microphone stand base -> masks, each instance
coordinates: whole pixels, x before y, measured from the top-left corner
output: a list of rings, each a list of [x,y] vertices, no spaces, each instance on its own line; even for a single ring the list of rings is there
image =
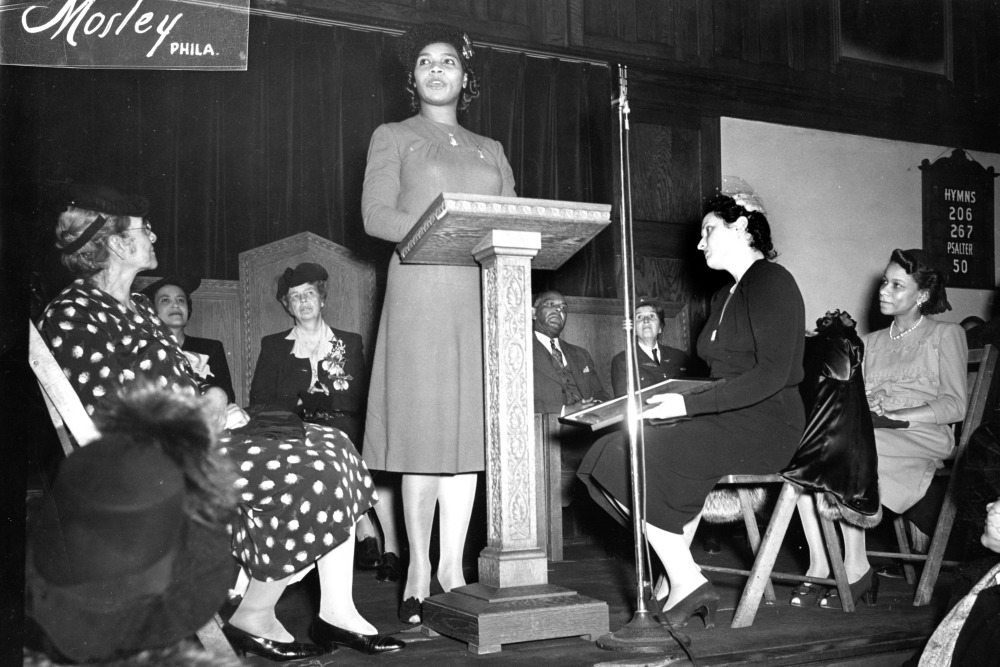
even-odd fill
[[[669,651],[675,652],[678,659],[688,660],[686,652],[679,642],[683,642],[686,647],[692,643],[687,635],[673,630],[652,618],[649,613],[644,611],[635,613],[632,619],[618,630],[601,636],[596,641],[597,646],[606,650],[631,653],[665,653]]]

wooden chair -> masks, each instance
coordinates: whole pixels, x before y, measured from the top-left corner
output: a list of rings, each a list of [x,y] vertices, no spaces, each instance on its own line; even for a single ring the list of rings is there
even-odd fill
[[[76,450],[96,440],[100,435],[77,395],[34,324],[29,321],[29,363],[38,381],[45,403],[66,455],[71,455]],[[235,656],[235,652],[222,631],[222,619],[216,614],[196,634],[206,650],[216,655]]]
[[[922,606],[929,603],[940,570],[943,565],[953,566],[958,563],[943,560],[956,514],[956,486],[960,477],[966,449],[972,434],[981,424],[997,360],[998,350],[987,344],[983,349],[969,350],[969,370],[968,374],[969,402],[953,458],[953,465],[941,469],[936,474],[949,477],[948,485],[927,553],[915,553],[907,536],[906,521],[900,516],[893,521],[900,552],[867,551],[868,555],[903,560],[907,581],[912,584],[916,579],[912,561],[925,563],[915,594],[913,606]]]
[[[742,514],[755,559],[751,570],[746,570],[707,565],[699,566],[704,570],[749,577],[731,624],[734,629],[751,626],[763,597],[768,605],[776,602],[771,579],[813,583],[837,588],[845,612],[854,612],[854,607],[839,540],[834,523],[830,519],[820,516],[820,524],[834,578],[820,578],[774,571],[774,566],[800,495],[805,492],[803,488],[786,480],[778,474],[762,475],[731,475],[721,478],[718,486],[733,486],[739,494]],[[780,484],[781,490],[763,539],[761,540],[749,487]]]

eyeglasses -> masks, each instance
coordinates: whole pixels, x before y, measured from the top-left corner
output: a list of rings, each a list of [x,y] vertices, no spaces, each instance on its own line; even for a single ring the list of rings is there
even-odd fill
[[[288,293],[288,299],[290,303],[304,303],[308,301],[313,301],[318,300],[319,294],[315,289],[311,289],[295,294]]]
[[[147,236],[151,237],[155,237],[155,234],[152,232],[151,225],[148,220],[144,220],[141,226],[137,227],[130,227],[122,231],[125,232],[136,230],[141,230],[145,232]]]

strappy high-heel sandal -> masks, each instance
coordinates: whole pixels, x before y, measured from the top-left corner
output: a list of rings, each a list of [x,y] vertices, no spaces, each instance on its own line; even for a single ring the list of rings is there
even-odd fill
[[[792,590],[789,605],[796,607],[808,607],[818,605],[819,601],[824,597],[826,590],[824,586],[807,583],[802,583]]]

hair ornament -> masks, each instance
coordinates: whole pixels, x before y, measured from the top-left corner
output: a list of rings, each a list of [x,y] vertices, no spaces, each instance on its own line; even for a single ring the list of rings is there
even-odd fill
[[[721,193],[730,197],[748,213],[753,212],[759,212],[766,215],[767,211],[762,200],[756,192],[754,188],[742,178],[738,176],[731,176],[723,175],[722,182]]]
[[[467,33],[463,32],[462,35],[462,48],[461,46],[462,57],[467,61],[471,60],[474,54],[472,43]]]

